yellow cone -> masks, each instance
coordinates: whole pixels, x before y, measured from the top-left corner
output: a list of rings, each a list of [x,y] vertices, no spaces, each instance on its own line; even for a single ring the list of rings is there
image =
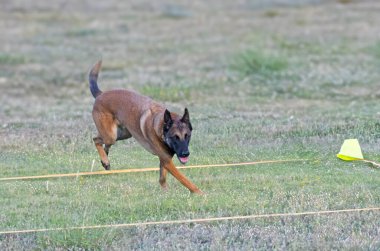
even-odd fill
[[[337,155],[337,157],[343,160],[349,161],[356,160],[363,160],[364,158],[362,154],[361,148],[357,139],[346,139],[341,147],[340,151]]]

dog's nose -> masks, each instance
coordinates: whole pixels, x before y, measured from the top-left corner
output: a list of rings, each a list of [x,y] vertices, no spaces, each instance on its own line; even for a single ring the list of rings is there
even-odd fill
[[[181,156],[186,157],[188,157],[190,154],[189,150],[184,150],[186,151],[182,151]]]

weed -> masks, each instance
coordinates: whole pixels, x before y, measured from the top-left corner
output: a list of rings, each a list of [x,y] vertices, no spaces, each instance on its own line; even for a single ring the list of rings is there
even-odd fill
[[[273,18],[279,15],[280,13],[278,11],[274,10],[267,10],[264,14],[264,16],[271,18]]]

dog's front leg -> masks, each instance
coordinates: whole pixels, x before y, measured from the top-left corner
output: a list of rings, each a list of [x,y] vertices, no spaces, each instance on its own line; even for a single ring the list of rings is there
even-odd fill
[[[161,164],[162,162],[160,161],[160,175],[159,182],[163,190],[167,190],[167,185],[166,181],[167,169]]]
[[[162,166],[168,171],[180,182],[186,187],[190,190],[190,192],[199,194],[203,194],[204,193],[191,182],[181,173],[178,170],[175,166],[172,160],[173,159],[160,159],[160,166]]]

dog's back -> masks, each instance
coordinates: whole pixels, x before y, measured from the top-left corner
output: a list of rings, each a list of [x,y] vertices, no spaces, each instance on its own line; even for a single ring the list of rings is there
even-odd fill
[[[155,103],[151,98],[142,95],[130,90],[124,89],[117,89],[113,90],[102,92],[102,93],[96,97],[94,105],[93,110],[99,112],[110,112],[119,119],[122,119],[122,114],[129,114],[136,113],[140,115],[148,109],[149,109],[152,104]],[[123,107],[122,113],[120,107]]]
[[[104,92],[97,96],[93,108],[93,116],[95,120],[103,116],[112,115],[114,122],[117,127],[117,139],[120,139],[124,134],[122,130],[126,130],[150,152],[154,151],[150,146],[146,144],[146,137],[148,137],[147,133],[145,129],[147,120],[154,121],[153,114],[163,114],[165,108],[161,105],[150,98],[139,94],[133,91],[124,89],[117,89]],[[158,129],[159,125],[154,126]],[[121,106],[124,109],[120,109]],[[158,130],[156,133],[160,133]]]

